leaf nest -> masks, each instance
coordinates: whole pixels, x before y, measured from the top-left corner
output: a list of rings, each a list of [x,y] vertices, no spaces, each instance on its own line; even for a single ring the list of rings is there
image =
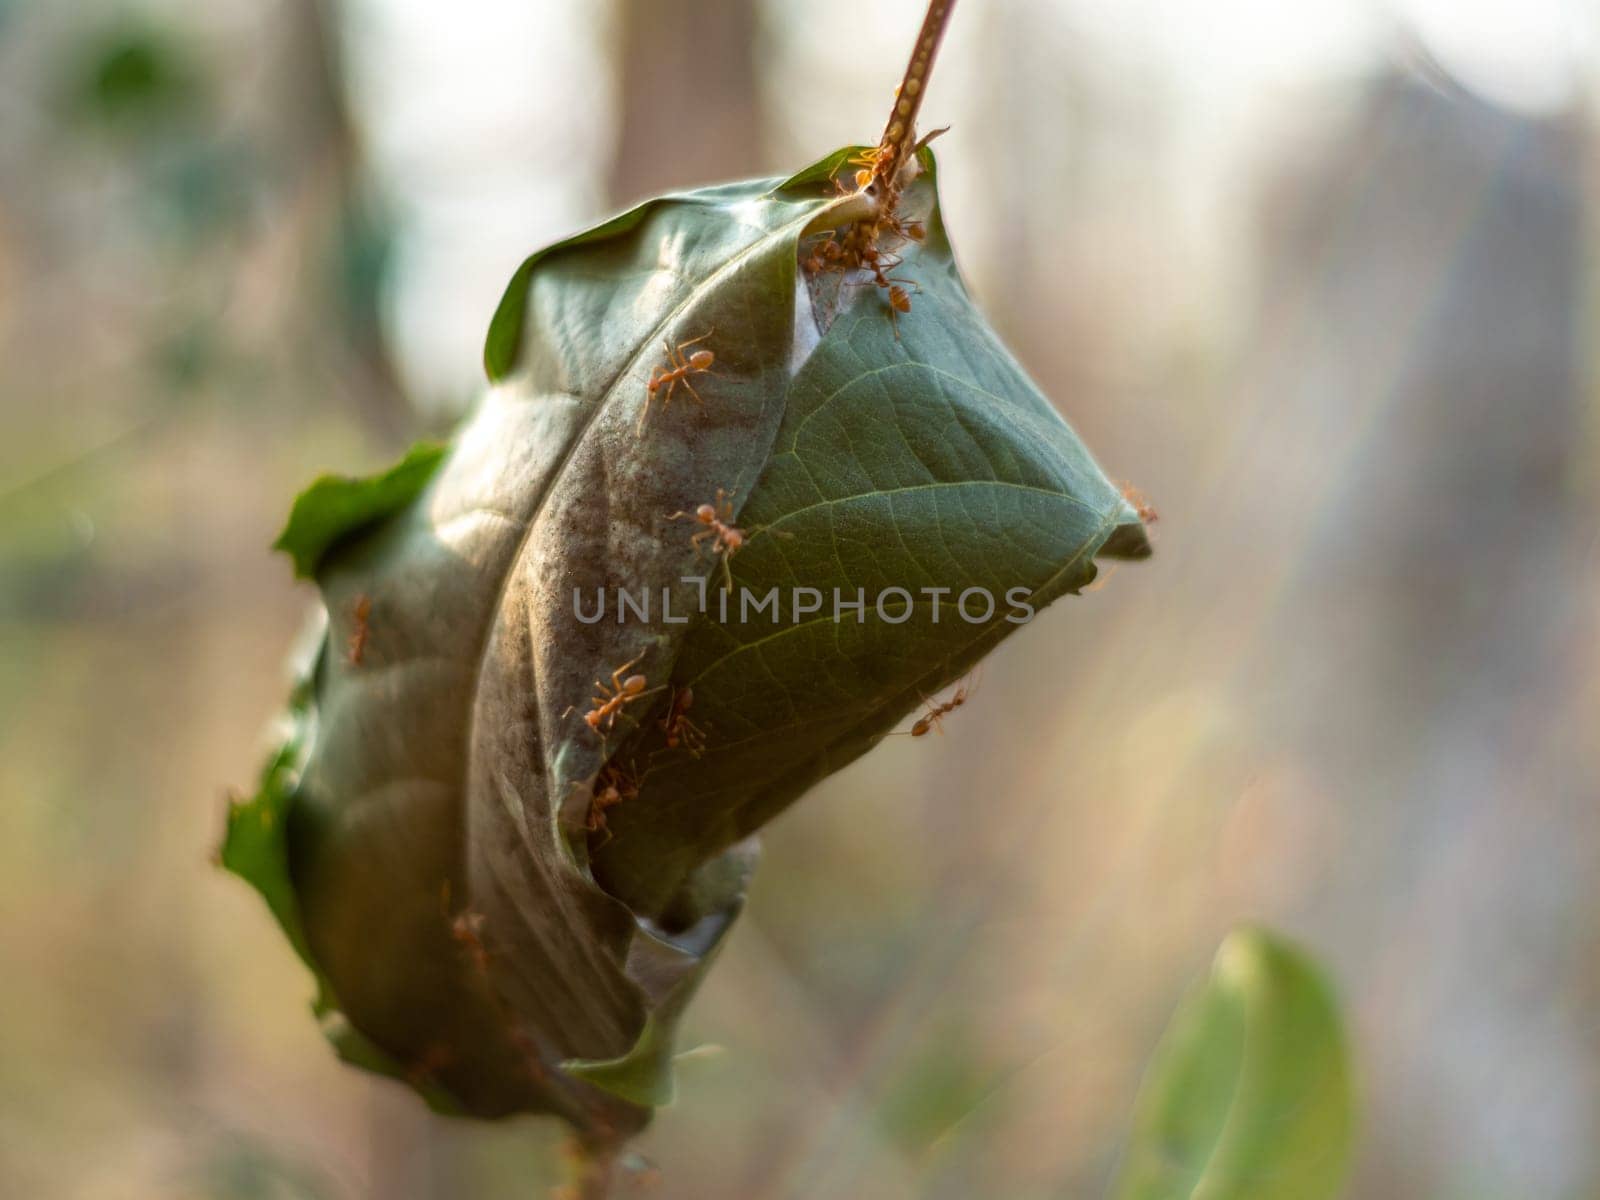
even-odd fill
[[[873,747],[914,706],[966,671],[1033,612],[1092,581],[1097,557],[1141,558],[1150,551],[1139,516],[989,328],[963,287],[939,218],[932,156],[898,203],[922,237],[889,247],[912,311],[897,315],[871,270],[815,271],[816,247],[861,219],[862,196],[841,194],[832,182],[852,148],[787,179],[737,183],[657,199],[530,257],[515,274],[488,331],[485,362],[492,387],[447,449],[423,447],[378,477],[318,480],[297,502],[279,545],[320,588],[326,617],[258,794],[232,811],[223,862],[258,885],[321,985],[317,1008],[346,1057],[413,1083],[440,1109],[489,1116],[524,1110],[557,1113],[597,1137],[626,1135],[669,1097],[673,1027],[738,912],[755,857],[754,833],[814,783]],[[707,533],[702,504],[741,536],[737,554]]]

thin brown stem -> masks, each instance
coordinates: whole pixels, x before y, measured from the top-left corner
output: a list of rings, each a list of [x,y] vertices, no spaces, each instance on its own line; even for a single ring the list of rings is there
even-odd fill
[[[931,0],[912,51],[879,145],[873,174],[881,192],[893,197],[904,158],[914,144],[916,119],[926,92],[927,84],[937,53],[957,0]]]

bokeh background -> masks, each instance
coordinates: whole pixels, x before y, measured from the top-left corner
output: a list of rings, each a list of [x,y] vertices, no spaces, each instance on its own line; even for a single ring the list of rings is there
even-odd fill
[[[819,789],[772,827],[751,905],[688,1019],[680,1098],[643,1140],[665,1198],[1095,1197],[1112,1173],[1142,1068],[1169,1012],[1232,924],[1258,920],[1293,933],[1328,964],[1351,1025],[1366,1116],[1353,1197],[1561,1200],[1600,1196],[1600,410],[1598,406],[1600,11],[1586,0],[970,0],[958,8],[924,118],[937,126],[948,222],[971,284],[1003,333],[1115,477],[1136,483],[1160,509],[1158,555],[1055,607],[1001,649],[943,738],[893,740]],[[0,1196],[528,1198],[557,1175],[556,1130],[532,1121],[477,1128],[432,1118],[401,1089],[338,1066],[306,1012],[311,984],[254,893],[210,866],[227,787],[251,781],[310,594],[267,549],[294,491],[317,471],[371,469],[419,433],[448,431],[480,385],[479,340],[506,278],[530,249],[657,189],[794,167],[877,133],[921,10],[920,0],[81,0],[0,2]]]

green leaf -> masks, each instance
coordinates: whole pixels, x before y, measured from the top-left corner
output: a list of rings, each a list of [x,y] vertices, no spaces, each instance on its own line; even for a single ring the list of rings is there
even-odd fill
[[[1352,1092],[1344,1036],[1331,992],[1308,957],[1282,940],[1261,931],[1239,931],[1222,943],[1209,977],[1182,1006],[1161,1042],[1137,1102],[1134,1134],[1114,1196],[1124,1200],[1319,1200],[1338,1195],[1348,1167],[1354,1125]]]
[[[218,864],[256,887],[304,963],[317,970],[301,922],[298,902],[289,870],[286,830],[296,782],[310,737],[309,689],[303,684],[291,701],[281,744],[271,753],[263,767],[255,796],[230,800],[223,839],[218,856]]]
[[[836,192],[829,178],[848,150],[787,180],[754,180],[661,198],[530,257],[515,274],[485,339],[490,390],[439,466],[363,484],[323,480],[298,501],[283,542],[303,572],[314,571],[329,618],[327,642],[309,692],[314,723],[287,808],[287,866],[307,948],[345,1020],[407,1076],[432,1081],[472,1114],[551,1111],[593,1131],[635,1129],[668,1094],[675,1024],[738,912],[756,851],[749,835],[817,779],[868,749],[908,712],[1014,630],[1006,606],[973,625],[918,603],[909,621],[723,626],[711,610],[676,621],[714,591],[723,571],[690,539],[696,524],[673,518],[726,492],[750,540],[732,564],[734,581],[756,587],[991,586],[1037,608],[1093,579],[1095,555],[1141,556],[1149,551],[1137,515],[999,343],[967,298],[938,218],[930,156],[904,203],[928,230],[894,271],[922,288],[896,329],[880,289],[836,274],[807,277],[798,264],[820,235],[862,215],[870,199]],[[662,723],[678,687],[690,683],[708,742],[703,758],[666,746]],[[622,665],[648,682],[610,728],[596,731],[582,717]],[[651,620],[580,620],[573,599],[621,589],[651,597]],[[713,369],[670,397],[647,386],[681,344],[714,354]],[[596,779],[606,768],[638,779],[639,792],[607,811],[609,829],[589,828]]]
[[[650,803],[622,807],[610,822],[613,837],[595,851],[594,871],[603,884],[637,911],[660,913],[701,861],[759,828],[817,781],[870,749],[912,708],[967,671],[1017,626],[1007,593],[1036,610],[1094,580],[1096,556],[1144,557],[1150,550],[1137,515],[993,333],[961,283],[926,176],[906,199],[926,213],[927,240],[898,250],[906,260],[895,272],[919,285],[912,311],[893,325],[876,287],[834,287],[841,309],[790,385],[782,420],[758,480],[727,470],[718,484],[749,495],[738,522],[755,535],[732,562],[733,583],[755,596],[813,586],[828,596],[827,611],[802,620],[698,621],[686,632],[671,671],[674,684],[693,688],[695,719],[715,733],[703,757],[663,754],[660,730],[648,721],[617,757],[642,763]],[[903,588],[919,601],[909,620],[895,625],[899,600],[837,623],[830,618],[833,588],[848,600]],[[979,588],[996,599],[993,617],[973,625],[951,610],[960,591]],[[921,589],[950,588],[939,608]],[[672,538],[674,526],[659,522],[660,537]]]
[[[303,663],[282,724],[281,743],[271,752],[262,770],[255,796],[229,800],[224,835],[217,856],[218,865],[246,881],[261,895],[297,954],[311,970],[318,988],[311,1008],[342,1061],[410,1083],[437,1113],[455,1116],[463,1111],[453,1096],[425,1077],[408,1068],[349,1024],[340,1010],[330,982],[316,963],[306,936],[289,863],[288,828],[300,775],[314,731],[315,715],[312,700],[322,647],[317,645]],[[311,632],[321,639],[320,621]]]
[[[411,504],[427,484],[444,457],[446,446],[432,442],[417,442],[393,467],[372,476],[358,477],[327,474],[318,478],[297,497],[285,527],[272,547],[291,555],[297,577],[314,579],[319,563],[341,539],[353,537]]]
[[[624,1055],[600,1060],[570,1059],[562,1064],[563,1071],[617,1097],[638,1106],[661,1107],[673,1101],[675,1090],[673,1071],[676,1025],[723,944],[723,937],[742,907],[744,894],[758,858],[758,848],[752,843],[719,858],[713,869],[702,873],[698,881],[700,892],[692,903],[696,911],[715,914],[714,919],[703,922],[694,942],[671,943],[643,933],[630,951],[634,973],[641,978],[673,980],[665,989],[657,988],[655,1001],[635,1042]],[[677,960],[685,948],[697,957],[691,970],[682,971]]]

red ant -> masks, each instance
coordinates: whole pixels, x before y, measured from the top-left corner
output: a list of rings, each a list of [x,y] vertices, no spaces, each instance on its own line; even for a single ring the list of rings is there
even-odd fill
[[[885,279],[880,275],[877,281],[879,287],[887,287],[887,299],[890,309],[890,315],[897,341],[898,338],[897,318],[899,314],[909,313],[911,309],[910,293],[899,283],[911,283],[915,290],[920,291],[919,287],[909,280],[894,281]]]
[[[892,147],[880,145],[870,148],[862,149],[847,159],[847,164],[861,168],[855,174],[855,179],[858,189],[866,187],[872,180],[875,171],[879,168],[880,164],[887,165],[887,156],[892,154]]]
[[[848,164],[862,168],[855,173],[855,180],[858,190],[867,187],[878,177],[888,178],[891,174],[898,175],[896,168],[897,145],[887,140],[878,146],[859,151],[847,160]],[[933,140],[949,131],[947,126],[933,131],[913,144],[907,156],[908,161],[917,157],[921,150]]]
[[[511,1006],[490,975],[490,955],[482,936],[486,917],[481,911],[464,910],[452,920],[450,930],[452,938],[461,946],[487,991],[489,999],[501,1021],[505,1035],[522,1059],[525,1067],[531,1077],[542,1082],[548,1078],[536,1043],[520,1026]],[[448,885],[443,898],[448,900]]]
[[[933,729],[939,729],[942,734],[942,718],[962,706],[969,698],[976,685],[970,689],[964,680],[946,701],[936,704],[930,703],[929,711],[916,721],[909,732],[911,737],[922,737]]]
[[[705,539],[711,538],[711,552],[722,557],[726,588],[731,589],[731,573],[728,559],[745,544],[746,536],[744,532],[731,524],[734,516],[732,501],[725,489],[718,488],[715,504],[706,503],[700,504],[692,514],[681,510],[669,515],[668,520],[690,518],[705,527],[692,535],[690,539],[698,557]]]
[[[623,675],[644,657],[644,651],[635,658],[617,668],[611,675],[612,683],[609,687],[599,679],[595,681],[596,694],[592,700],[593,708],[584,715],[584,719],[591,729],[598,731],[603,727],[608,731],[613,728],[616,716],[626,704],[643,697],[648,682],[643,674]]]
[[[663,385],[667,388],[661,402],[664,410],[669,404],[677,384],[682,383],[701,405],[705,402],[688,378],[692,374],[717,374],[710,369],[715,359],[715,353],[708,349],[697,350],[685,357],[683,350],[707,339],[715,332],[713,328],[698,337],[680,343],[675,349],[663,341],[667,359],[666,369],[660,363],[655,366],[646,385],[647,391],[646,401],[641,411],[636,432],[642,432],[652,402]]]
[[[832,236],[835,231],[829,230],[821,232],[821,240],[813,244],[809,255],[800,263],[808,274],[816,274],[826,270],[837,269],[846,253],[844,249]]]
[[[895,236],[918,243],[924,242],[926,237],[925,225],[921,221],[893,219],[892,226]]]
[[[887,173],[892,161],[892,147],[879,146],[861,151],[849,158],[847,164],[859,167],[854,174],[854,181],[857,192],[870,187],[880,170]]]
[[[1134,507],[1140,520],[1146,524],[1153,524],[1159,520],[1159,513],[1139,489],[1130,484],[1124,484],[1121,490],[1122,497]]]
[[[861,264],[872,274],[874,284],[885,290],[891,320],[897,341],[899,336],[897,323],[898,315],[911,312],[911,291],[902,285],[909,285],[912,290],[920,292],[920,286],[912,280],[889,276],[886,271],[902,264],[901,256],[880,251],[871,245],[860,248]]]
[[[354,626],[348,642],[347,661],[352,666],[360,665],[363,659],[369,632],[369,622],[372,606],[371,598],[363,594],[358,596],[353,607]]]
[[[923,222],[896,217],[895,210],[904,181],[902,167],[910,164],[930,141],[947,131],[939,128],[913,143],[914,133],[909,125],[893,120],[880,145],[855,152],[846,163],[859,168],[855,174],[856,191],[878,186],[879,211],[875,215],[858,221],[844,236],[841,258],[845,267],[862,267],[871,272],[875,283],[886,292],[890,316],[898,339],[898,315],[911,312],[911,294],[921,290],[913,281],[888,277],[886,269],[899,264],[901,259],[878,250],[880,239],[889,238],[920,243],[927,237]],[[915,104],[902,99],[897,102],[896,113],[902,116],[914,111]],[[814,273],[821,265],[815,251],[805,264]],[[849,189],[836,178],[835,187],[840,194],[849,194]],[[906,79],[919,85],[921,80],[909,74]]]
[[[638,784],[634,777],[625,773],[617,766],[608,766],[600,773],[592,793],[591,805],[585,826],[589,833],[608,832],[605,811],[625,801],[636,799],[639,793]]]
[[[668,749],[677,749],[681,744],[691,756],[698,758],[705,750],[705,731],[691,720],[687,714],[694,701],[693,689],[687,685],[676,689],[666,715],[658,724],[665,734],[665,744]]]

